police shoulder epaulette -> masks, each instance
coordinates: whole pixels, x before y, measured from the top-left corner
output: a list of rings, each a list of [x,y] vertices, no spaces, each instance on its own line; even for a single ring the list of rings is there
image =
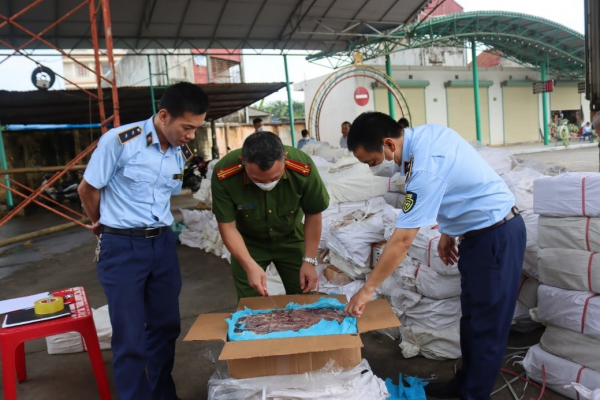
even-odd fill
[[[228,167],[217,170],[216,173],[219,180],[222,180],[230,177],[242,171],[243,167],[242,163],[239,163]]]
[[[409,162],[405,162],[404,167],[405,174],[406,176],[405,180],[405,184],[407,184],[411,178],[413,165],[414,161],[414,157],[412,155]]]
[[[137,126],[135,126],[130,128],[119,133],[118,132],[118,137],[120,142],[122,145],[134,138],[139,136],[140,134],[141,136],[142,131],[141,127]]]
[[[193,154],[193,153],[187,144],[184,144],[180,146],[180,148],[181,152],[185,160],[186,161],[187,161],[192,158]]]
[[[310,164],[307,164],[300,162],[294,160],[286,159],[285,163],[285,167],[290,170],[297,172],[305,176],[308,176],[310,172],[311,168]]]

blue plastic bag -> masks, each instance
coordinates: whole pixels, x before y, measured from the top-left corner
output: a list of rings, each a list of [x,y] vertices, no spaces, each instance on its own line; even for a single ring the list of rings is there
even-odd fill
[[[406,377],[405,380],[409,386],[405,387],[403,383],[403,376],[401,372],[399,375],[399,385],[394,385],[393,381],[388,377],[385,381],[385,385],[391,396],[387,400],[426,400],[426,395],[423,387],[429,383],[418,377]]]
[[[274,310],[252,310],[246,307],[245,309],[233,313],[231,318],[226,319],[228,326],[228,340],[233,341],[265,339],[310,336],[330,335],[349,334],[358,334],[356,318],[347,316],[341,324],[336,321],[327,321],[323,320],[309,328],[296,331],[273,332],[263,335],[258,335],[249,331],[235,332],[235,326],[238,319],[246,315],[267,313]],[[326,298],[322,297],[318,302],[305,305],[290,303],[285,307],[285,310],[300,309],[327,308],[344,310],[345,305],[334,298]]]

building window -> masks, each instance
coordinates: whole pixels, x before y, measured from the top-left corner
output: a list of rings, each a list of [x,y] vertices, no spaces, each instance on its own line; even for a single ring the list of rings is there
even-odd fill
[[[240,63],[235,61],[212,57],[211,60],[211,71],[213,78],[213,83],[241,83]]]
[[[84,77],[88,76],[89,71],[81,65],[77,64],[76,63],[75,69],[76,67],[76,76],[79,77]]]
[[[197,66],[206,67],[207,65],[207,61],[206,56],[202,55],[197,55],[193,57],[194,64]]]
[[[102,65],[101,63],[102,75],[107,75],[110,71],[110,65],[106,63],[103,63]]]

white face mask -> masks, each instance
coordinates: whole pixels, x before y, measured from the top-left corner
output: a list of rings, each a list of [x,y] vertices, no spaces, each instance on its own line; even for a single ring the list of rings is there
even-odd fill
[[[269,183],[260,183],[254,182],[259,188],[265,191],[271,191],[278,183],[280,179],[277,180]]]
[[[395,151],[393,152],[391,161],[386,159],[383,144],[382,146],[383,162],[377,165],[369,167],[374,175],[384,177],[392,177],[396,171],[400,167],[394,162]]]

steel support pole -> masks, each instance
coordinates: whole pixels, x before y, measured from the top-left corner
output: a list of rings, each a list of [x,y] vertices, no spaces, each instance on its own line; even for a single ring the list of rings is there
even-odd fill
[[[388,90],[388,100],[389,114],[391,118],[395,120],[394,98],[392,92]],[[391,63],[389,54],[388,53],[385,57],[386,65],[386,73],[389,77],[393,79],[392,76]]]
[[[472,61],[473,85],[474,97],[475,115],[476,131],[476,135],[477,141],[481,143],[481,126],[480,103],[479,85],[478,78],[478,70],[476,50],[476,45],[474,40],[471,41]]]
[[[219,159],[219,150],[217,141],[216,124],[214,119],[210,121],[211,130],[212,146],[212,159]],[[207,80],[209,84],[212,83],[212,69],[211,71],[212,66],[211,64],[212,62],[210,58],[209,52],[207,49],[206,53],[207,67]]]
[[[5,170],[7,169],[7,163],[4,145],[3,136],[2,131],[3,133],[1,122],[0,124],[0,167]],[[11,190],[5,190],[7,206],[12,207],[14,206]],[[4,181],[5,185],[10,188],[10,183],[8,179],[8,175],[4,175]]]
[[[99,111],[101,126],[101,132],[106,134],[107,128],[106,124],[102,124],[106,121],[105,109],[104,108],[103,91],[101,83],[102,70],[99,55],[99,44],[97,28],[96,12],[94,0],[90,0],[89,5],[90,21],[92,41],[94,52],[95,69]]]
[[[102,8],[106,49],[106,51],[111,71],[111,84],[114,120],[114,126],[116,127],[120,126],[120,122],[118,93],[116,76],[116,72],[113,53],[113,40],[109,0],[102,0]]]
[[[211,128],[212,142],[212,158],[214,159],[218,159],[219,157],[219,150],[217,140],[216,125],[214,119],[210,121]]]
[[[288,110],[290,125],[290,129],[292,144],[293,147],[296,147],[295,132],[294,124],[293,105],[291,94],[291,91],[289,77],[287,59],[287,55],[283,54],[285,72],[286,84],[288,103]]]
[[[543,115],[544,140],[544,145],[549,145],[549,126],[548,99],[548,95],[545,91],[543,94],[542,92]],[[544,83],[546,80],[546,63],[542,61],[541,66],[541,79]]]
[[[147,55],[147,59],[149,71],[149,83],[151,95],[151,99],[153,114],[154,116],[157,112],[156,101],[154,91],[153,76],[152,72],[151,55]]]

